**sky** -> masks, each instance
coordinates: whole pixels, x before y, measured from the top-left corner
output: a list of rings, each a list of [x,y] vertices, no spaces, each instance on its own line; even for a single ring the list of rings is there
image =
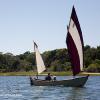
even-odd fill
[[[66,28],[69,23],[69,22],[73,4],[74,5],[76,10],[77,15],[79,20],[83,35],[84,43],[85,45],[89,45],[92,47],[96,47],[100,45],[100,0],[0,0],[0,52],[7,53],[9,52],[14,54],[15,55],[21,54],[26,52],[27,51],[34,52],[33,40],[36,42],[39,48],[40,52],[44,52],[50,50],[58,49],[62,48],[66,48],[66,43],[65,43],[67,31],[67,28]]]

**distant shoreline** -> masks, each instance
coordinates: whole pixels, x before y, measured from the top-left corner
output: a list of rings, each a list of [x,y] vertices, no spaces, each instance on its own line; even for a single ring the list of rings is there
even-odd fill
[[[8,72],[2,73],[1,71],[0,76],[32,76],[33,74],[33,76],[37,74],[36,72],[30,71],[28,72]],[[68,72],[70,71],[66,72],[51,72],[50,71],[51,75],[62,76],[72,76],[72,72]],[[79,74],[80,75],[85,75],[96,76],[100,76],[100,73],[94,73],[88,72],[84,72]],[[38,75],[44,76],[47,75],[48,72],[42,72],[44,73]]]
[[[90,72],[84,72],[81,74],[88,75],[95,75],[93,76],[97,75],[95,76],[100,76],[100,73],[96,73],[92,72],[94,73]]]

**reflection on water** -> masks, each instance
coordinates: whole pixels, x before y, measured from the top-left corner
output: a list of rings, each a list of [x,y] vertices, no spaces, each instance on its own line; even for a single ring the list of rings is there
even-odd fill
[[[57,86],[30,86],[30,81],[28,76],[0,76],[0,100],[100,100],[99,98],[100,88],[100,76],[93,76],[89,77],[89,79],[86,84],[85,87],[81,88],[67,87],[59,86],[61,87]],[[57,79],[64,79],[67,77],[57,77]],[[68,76],[67,78],[69,78]]]
[[[84,94],[83,93],[85,89],[83,88],[71,88],[71,89],[67,98],[69,100],[73,100],[71,99],[75,100],[73,99],[80,100],[86,100]]]

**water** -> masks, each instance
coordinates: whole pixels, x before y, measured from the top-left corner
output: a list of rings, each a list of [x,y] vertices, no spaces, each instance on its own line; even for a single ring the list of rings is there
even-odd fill
[[[51,86],[30,86],[30,81],[28,76],[0,76],[0,100],[100,100],[100,76],[93,76],[89,77],[89,78],[85,86],[86,87],[80,88],[67,87]],[[56,77],[59,79],[67,78],[63,76],[61,77]]]

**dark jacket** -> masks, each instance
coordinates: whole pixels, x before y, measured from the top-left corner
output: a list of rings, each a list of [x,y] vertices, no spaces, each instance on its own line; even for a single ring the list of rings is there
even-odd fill
[[[45,80],[49,80],[50,81],[51,80],[51,76],[47,76],[46,75]]]

